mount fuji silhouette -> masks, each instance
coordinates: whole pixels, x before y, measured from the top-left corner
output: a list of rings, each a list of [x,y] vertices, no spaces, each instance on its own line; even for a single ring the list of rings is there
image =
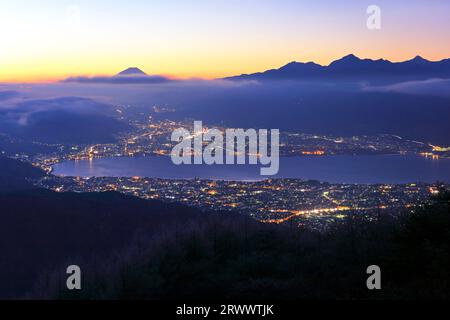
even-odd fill
[[[88,77],[84,76],[70,77],[62,81],[65,82],[92,83],[120,84],[153,84],[164,83],[174,81],[166,77],[158,75],[149,75],[144,72],[140,69],[136,67],[130,67],[113,76],[98,76]]]
[[[124,70],[117,74],[117,76],[146,76],[147,74],[140,69],[136,67],[131,67]]]

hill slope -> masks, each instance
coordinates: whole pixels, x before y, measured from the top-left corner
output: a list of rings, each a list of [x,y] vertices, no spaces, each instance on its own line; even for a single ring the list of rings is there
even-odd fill
[[[0,192],[13,191],[25,189],[29,189],[34,188],[30,180],[39,178],[45,175],[43,171],[39,169],[34,167],[30,164],[22,162],[8,158],[0,156]]]
[[[182,206],[165,204],[155,201],[147,201],[114,193],[98,193],[87,194],[59,193],[43,190],[35,190],[12,193],[0,193],[0,202],[2,206],[0,213],[0,238],[2,257],[0,264],[0,298],[20,296],[31,290],[42,274],[55,270],[65,272],[65,268],[71,264],[83,265],[85,261],[99,261],[98,267],[108,268],[103,261],[118,253],[120,249],[130,245],[140,232],[149,238],[157,231],[174,223],[182,224],[189,219],[199,219],[200,212]]]

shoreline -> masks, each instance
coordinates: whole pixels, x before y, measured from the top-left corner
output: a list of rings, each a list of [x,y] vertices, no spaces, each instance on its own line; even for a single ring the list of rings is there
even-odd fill
[[[147,156],[143,157],[113,157],[97,158],[89,160],[67,160],[52,166],[51,174],[60,177],[80,176],[84,178],[95,177],[129,178],[134,177],[169,180],[186,180],[243,181],[254,182],[272,179],[286,179],[311,180],[342,184],[386,184],[431,183],[442,181],[446,183],[450,183],[450,172],[447,168],[448,162],[446,158],[436,159],[426,158],[416,154],[387,154],[382,155],[360,155],[322,156],[280,157],[286,161],[282,166],[279,174],[272,176],[262,176],[255,173],[261,166],[243,165],[183,165],[183,170],[160,157]],[[436,177],[434,164],[438,165],[437,169],[443,172],[442,178]],[[382,163],[385,159],[394,159],[390,162]],[[353,159],[349,163],[345,162],[346,158]],[[398,170],[391,169],[394,165]],[[402,156],[403,160],[395,156]],[[412,165],[408,171],[408,164]],[[145,159],[150,159],[147,163]]]

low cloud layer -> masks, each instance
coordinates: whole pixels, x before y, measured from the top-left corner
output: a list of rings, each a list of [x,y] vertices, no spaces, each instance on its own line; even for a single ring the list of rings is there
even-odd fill
[[[111,76],[113,77],[104,76],[86,77],[80,76],[78,77],[71,77],[63,81],[65,82],[74,83],[84,83],[93,84],[97,83],[102,84],[158,84],[172,82],[176,81],[162,76]]]
[[[383,92],[388,92],[401,93],[421,95],[428,95],[448,97],[450,96],[450,79],[427,79],[429,80],[417,81],[411,81],[382,86],[368,86],[362,89],[366,91]]]
[[[104,104],[88,98],[70,96],[64,97],[44,99],[26,99],[0,107],[0,133],[4,133],[30,141],[37,141],[49,143],[71,143],[76,144],[109,142],[114,141],[114,137],[119,133],[127,129],[127,125],[117,120],[113,115],[114,111],[110,105]]]
[[[20,94],[16,91],[9,90],[5,91],[0,91],[0,101],[10,100],[11,99],[19,96]]]
[[[24,100],[15,104],[11,104],[0,109],[0,120],[4,122],[15,123],[21,125],[28,125],[28,119],[34,115],[46,112],[63,112],[81,115],[92,115],[105,114],[109,113],[110,109],[107,105],[99,103],[90,99],[78,97],[59,97],[61,98]]]

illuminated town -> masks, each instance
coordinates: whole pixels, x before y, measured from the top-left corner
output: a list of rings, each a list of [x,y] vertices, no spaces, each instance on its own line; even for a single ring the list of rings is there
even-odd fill
[[[0,149],[3,155],[31,162],[51,173],[51,166],[62,161],[73,160],[81,160],[111,157],[133,157],[147,155],[168,156],[176,143],[171,141],[171,134],[175,129],[184,128],[192,132],[193,128],[193,121],[189,120],[179,121],[167,120],[155,120],[150,116],[135,119],[118,117],[121,121],[125,121],[132,127],[130,131],[122,135],[113,143],[85,145],[47,145],[40,143],[26,141],[27,147],[46,148],[45,152],[37,153],[31,156],[29,154],[17,153],[13,151],[8,152]],[[361,136],[341,137],[329,135],[323,135],[289,132],[280,132],[280,156],[284,157],[297,156],[353,155],[414,154],[434,159],[445,158],[450,158],[450,148],[432,145],[427,143],[405,139],[399,136],[384,134],[369,136]],[[21,141],[8,141],[9,137],[0,135],[0,148],[2,139],[12,144],[17,144]],[[222,126],[209,125],[209,128],[216,128],[223,132],[227,129]]]
[[[88,178],[47,176],[38,182],[38,186],[61,192],[100,192],[115,191],[147,199],[161,200],[167,202],[176,202],[207,210],[228,211],[240,212],[251,216],[260,221],[268,223],[291,223],[298,226],[306,225],[320,229],[326,227],[329,223],[341,220],[352,214],[360,214],[370,218],[383,212],[394,214],[400,213],[407,208],[424,203],[442,190],[450,186],[442,184],[379,184],[375,185],[353,184],[332,184],[315,181],[305,181],[297,179],[269,179],[255,182],[219,181],[192,179],[175,180],[134,177],[127,178],[105,177]]]
[[[74,177],[63,177],[52,175],[52,166],[63,161],[75,161],[114,157],[133,157],[149,155],[158,156],[168,156],[175,143],[171,141],[171,134],[175,129],[182,128],[192,130],[193,121],[156,120],[149,116],[131,119],[118,116],[122,120],[127,121],[133,129],[119,137],[115,143],[87,145],[49,145],[27,142],[29,145],[49,151],[27,154],[8,152],[4,147],[0,151],[7,156],[30,162],[46,171],[48,175],[35,183],[40,187],[62,192],[96,192],[115,191],[147,199],[156,199],[169,202],[176,202],[207,210],[234,211],[249,215],[260,221],[274,224],[289,223],[299,226],[305,225],[322,228],[332,222],[341,220],[352,214],[359,214],[370,218],[383,212],[396,213],[401,212],[410,207],[426,202],[430,197],[449,186],[441,184],[378,184],[374,185],[358,184],[333,184],[322,182],[293,179],[271,179],[253,182],[198,180],[176,180],[136,177],[94,177],[90,178]],[[413,154],[436,159],[449,157],[450,149],[421,142],[409,140],[393,135],[360,136],[344,137],[287,132],[281,132],[280,155],[285,157],[296,156],[355,155],[400,154]],[[226,127],[208,126],[224,131]],[[2,136],[0,140],[8,141],[8,137]],[[13,144],[26,143],[14,140]],[[125,113],[118,109],[120,115]]]

